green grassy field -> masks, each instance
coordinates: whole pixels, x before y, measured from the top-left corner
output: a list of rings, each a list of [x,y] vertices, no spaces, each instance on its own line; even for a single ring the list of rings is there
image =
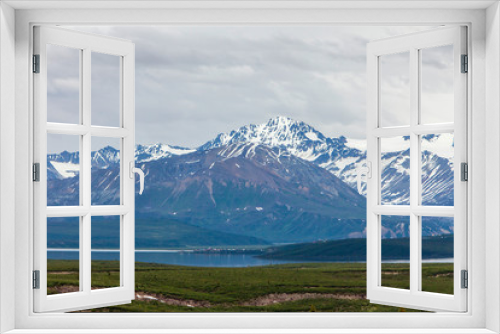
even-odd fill
[[[131,304],[90,310],[94,312],[312,312],[402,312],[411,310],[371,304],[365,299],[366,287],[366,267],[364,263],[308,263],[240,268],[215,268],[189,267],[144,263],[136,263],[136,299]],[[69,260],[48,260],[48,293],[58,293],[78,290],[78,262]],[[453,293],[453,264],[424,264],[423,273],[423,290],[445,293]],[[117,286],[119,282],[119,270],[117,261],[94,261],[92,271],[92,287],[97,288]],[[383,285],[388,286],[405,288],[409,278],[408,264],[384,264],[383,275]]]
[[[422,291],[449,294],[453,294],[453,263],[448,263],[444,264],[440,263],[424,263],[422,266]],[[410,272],[409,264],[405,263],[392,264],[382,263],[382,286],[405,289],[409,289],[410,285],[409,271]]]

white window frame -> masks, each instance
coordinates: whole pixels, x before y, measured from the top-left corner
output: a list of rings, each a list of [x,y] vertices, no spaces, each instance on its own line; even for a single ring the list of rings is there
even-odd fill
[[[135,183],[133,178],[135,141],[134,94],[135,46],[130,41],[54,27],[36,26],[34,30],[34,53],[39,55],[39,72],[33,76],[34,90],[34,142],[33,146],[34,162],[39,164],[39,181],[33,184],[34,200],[34,260],[34,270],[39,270],[39,288],[34,290],[34,312],[69,311],[129,303],[135,298]],[[80,53],[80,119],[78,124],[67,124],[47,122],[47,47],[48,43],[73,48]],[[70,293],[47,295],[47,219],[54,217],[71,217],[79,219],[79,291]],[[71,135],[80,141],[79,205],[71,206],[47,206],[47,134],[58,134]],[[119,218],[119,261],[120,285],[116,287],[92,290],[91,283],[91,225],[94,216],[114,216]],[[98,126],[92,125],[91,98],[91,60],[93,52],[116,56],[119,60],[119,93],[119,123],[117,127]],[[94,136],[111,138],[119,140],[120,160],[120,203],[116,205],[91,205],[91,141]]]
[[[467,106],[467,73],[461,72],[461,56],[467,54],[466,26],[452,26],[435,28],[425,31],[369,42],[367,49],[367,79],[368,83],[367,112],[367,160],[372,169],[367,185],[367,298],[374,303],[434,311],[439,310],[463,312],[467,309],[467,290],[461,287],[461,270],[467,270],[467,190],[468,182],[461,181],[460,163],[467,163],[467,128],[466,124]],[[454,107],[454,121],[450,123],[434,124],[422,124],[420,104],[421,94],[421,50],[444,45],[453,45]],[[421,218],[426,217],[452,217],[454,221],[454,243],[453,261],[454,267],[453,294],[434,293],[422,291],[422,249]],[[454,137],[454,206],[430,206],[422,204],[421,174],[422,170],[420,139],[422,135],[452,133]],[[381,57],[406,51],[409,56],[408,68],[410,93],[408,114],[410,119],[409,125],[388,127],[381,124],[382,116],[380,106],[381,99],[380,84],[381,80],[380,61]],[[382,237],[381,233],[382,217],[387,216],[404,216],[409,218],[409,246],[410,260],[409,289],[401,289],[382,286]],[[409,184],[410,200],[409,205],[389,205],[381,203],[381,139],[408,136],[410,152]]]
[[[239,2],[232,4],[213,1],[201,3],[155,2],[118,2],[125,6],[144,9],[115,9],[121,5],[111,1],[52,2],[9,1],[0,4],[0,66],[2,70],[0,116],[0,180],[2,184],[0,195],[1,222],[0,276],[0,331],[15,329],[15,333],[36,333],[38,328],[68,333],[85,328],[92,333],[107,332],[103,329],[129,333],[142,332],[146,329],[165,329],[161,332],[248,332],[248,328],[253,328],[255,332],[320,332],[381,333],[415,333],[417,327],[421,333],[487,333],[500,332],[500,289],[499,230],[500,210],[499,136],[500,82],[500,14],[497,1],[484,2],[464,1],[440,1],[426,2],[410,1],[386,2],[382,1],[354,2],[333,1],[329,2]],[[32,261],[30,256],[32,248],[32,185],[30,179],[32,130],[32,77],[29,71],[32,40],[31,30],[34,24],[94,25],[99,24],[154,24],[318,24],[417,25],[464,24],[469,27],[469,50],[471,74],[468,79],[469,129],[470,175],[468,212],[470,225],[468,233],[469,270],[468,313],[400,314],[198,314],[34,314],[31,284]],[[3,184],[15,186],[15,203],[11,200],[12,189],[6,190]],[[14,11],[10,6],[36,9]],[[15,163],[9,163],[7,158],[15,158]],[[11,181],[15,167],[15,183]],[[15,132],[7,130],[9,126],[15,128]],[[107,6],[115,10],[101,10]],[[176,330],[181,328],[193,330],[187,331]],[[9,208],[14,203],[15,212]],[[56,9],[67,5],[71,8]],[[15,75],[11,69],[15,64]],[[15,102],[11,97],[15,93]]]

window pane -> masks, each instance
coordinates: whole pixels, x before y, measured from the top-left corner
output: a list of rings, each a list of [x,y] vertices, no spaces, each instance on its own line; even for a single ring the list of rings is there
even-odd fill
[[[453,45],[444,46],[420,50],[421,62],[421,121],[422,124],[454,122],[454,62]]]
[[[454,138],[453,134],[433,134],[421,136],[421,145],[422,173],[421,177],[422,187],[422,205],[447,206],[454,206]]]
[[[404,137],[380,138],[381,165],[381,204],[386,205],[410,205],[410,142],[409,137],[405,136]]]
[[[47,44],[47,122],[79,124],[80,120],[80,56],[81,50],[65,47]]]
[[[66,217],[62,218],[47,218],[47,294],[58,294],[79,291],[79,269],[80,221],[80,217]]]
[[[409,70],[409,52],[388,55],[379,56],[380,66],[379,72],[380,86],[380,105],[381,127],[401,126],[410,125],[410,93]]]
[[[381,267],[382,271],[381,276],[381,285],[385,287],[389,287],[405,289],[409,289],[410,281],[410,270],[409,261],[410,251],[409,234],[410,218],[407,216],[381,216],[381,243],[382,247],[381,259],[382,263]]]
[[[76,206],[80,205],[79,191],[80,175],[79,149],[80,141],[80,136],[72,135],[48,134],[47,137],[47,206]]]
[[[422,239],[422,291],[450,294],[453,294],[454,284],[453,280],[454,272],[454,219],[447,217],[421,217]]]
[[[91,275],[92,289],[96,289],[110,287],[120,287],[120,216],[110,216],[96,217],[92,217],[91,234],[91,250],[92,248],[91,263],[92,271]]]
[[[92,192],[92,196],[91,205],[120,205],[120,159],[121,139],[117,138],[92,137],[92,170],[91,174],[92,184],[91,188]]]
[[[92,100],[91,105],[92,111],[91,115],[92,125],[105,126],[120,127],[120,91],[121,87],[120,82],[120,57],[116,56],[92,52],[91,74],[92,76],[92,90],[91,88]]]

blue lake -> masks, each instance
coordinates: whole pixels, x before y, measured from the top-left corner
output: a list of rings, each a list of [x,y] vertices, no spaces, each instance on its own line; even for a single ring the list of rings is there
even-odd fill
[[[262,266],[274,264],[296,263],[305,261],[281,261],[257,258],[251,255],[241,254],[206,254],[196,253],[189,251],[136,251],[135,256],[136,262],[144,262],[176,265],[206,267],[245,267]],[[49,250],[47,256],[50,259],[69,260],[78,259],[79,254],[77,250]],[[92,260],[119,260],[119,255],[118,251],[92,251]]]
[[[136,262],[142,262],[201,267],[247,267],[262,266],[276,264],[311,262],[319,262],[317,261],[290,261],[266,259],[258,258],[248,254],[211,254],[197,253],[190,251],[162,250],[155,251],[145,250],[136,250],[135,257]],[[48,259],[67,260],[73,260],[78,259],[78,250],[57,249],[59,250],[49,250],[47,255]],[[101,251],[92,251],[92,260],[119,260],[119,255],[118,251],[110,250],[103,250]],[[424,260],[421,262],[428,263],[436,262],[443,263],[452,263],[454,258],[447,258],[445,259],[432,259]],[[384,263],[408,263],[408,261],[400,260],[384,261]]]

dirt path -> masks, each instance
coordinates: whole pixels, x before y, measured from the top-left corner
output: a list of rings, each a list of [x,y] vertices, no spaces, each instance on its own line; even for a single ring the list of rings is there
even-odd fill
[[[267,306],[287,302],[309,299],[315,299],[328,298],[346,300],[359,300],[366,299],[366,296],[362,294],[332,294],[310,293],[277,293],[275,294],[270,294],[239,303],[231,304],[227,304],[227,306],[233,306],[237,305],[242,306]],[[169,305],[177,306],[209,308],[215,306],[208,301],[204,301],[185,299],[177,299],[165,296],[161,294],[149,293],[141,291],[136,291],[135,296],[135,300],[150,302],[155,301]],[[52,293],[65,293],[78,291],[78,287],[74,286],[49,287]]]
[[[212,307],[211,303],[208,301],[200,301],[194,300],[176,299],[167,297],[160,294],[156,294],[143,292],[136,292],[135,297],[136,300],[145,301],[155,301],[155,300],[168,305],[180,306],[195,307]]]
[[[48,287],[47,289],[48,293],[53,294],[59,294],[73,292],[77,292],[79,291],[79,287],[78,286],[66,285],[61,285],[63,286],[52,287]]]
[[[359,300],[367,298],[363,295],[359,294],[331,294],[309,293],[282,293],[280,294],[271,294],[253,299],[252,300],[240,303],[241,306],[265,306],[287,302],[302,300],[307,299],[316,299],[327,298],[347,300]]]
[[[361,294],[331,294],[309,293],[283,293],[279,294],[271,294],[235,304],[231,306],[237,305],[242,306],[265,306],[294,301],[309,299],[314,299],[327,298],[347,300],[361,300],[366,298],[366,296]],[[147,301],[157,300],[158,301],[170,305],[193,307],[212,307],[211,303],[207,301],[185,300],[169,298],[159,294],[154,294],[142,292],[136,292],[136,300]]]

